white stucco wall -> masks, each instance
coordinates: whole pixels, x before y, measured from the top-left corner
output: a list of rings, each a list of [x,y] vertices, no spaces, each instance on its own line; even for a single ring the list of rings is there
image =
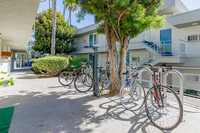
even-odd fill
[[[75,43],[77,47],[77,50],[79,50],[83,48],[85,47],[83,46],[89,46],[89,35],[90,34],[79,37],[76,37],[74,40]],[[105,47],[107,43],[106,42],[106,35],[104,34],[99,34],[99,45],[96,46],[101,47]],[[95,32],[94,34],[96,34]]]
[[[199,56],[200,58],[200,51],[199,53],[200,47],[200,41],[196,41],[198,42],[187,42],[187,51],[186,51],[188,56]],[[193,35],[200,35],[200,26],[193,26],[191,27],[183,28],[179,30],[183,35],[182,38],[185,40],[189,39],[188,38],[188,36]]]
[[[5,57],[1,57],[0,55],[0,71],[2,71],[10,73],[11,58]],[[11,48],[5,43],[5,40],[4,42],[1,38],[0,41],[0,54],[1,56],[1,51],[7,52],[11,52]]]

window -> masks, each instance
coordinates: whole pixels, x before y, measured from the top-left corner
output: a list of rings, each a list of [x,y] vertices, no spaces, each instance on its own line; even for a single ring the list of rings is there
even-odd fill
[[[94,34],[94,45],[99,45],[99,35],[98,34]]]
[[[89,46],[98,45],[100,44],[99,37],[99,35],[97,34],[90,34],[89,37]]]
[[[189,36],[188,37],[188,42],[199,41],[199,35],[191,35]]]
[[[93,34],[91,35],[89,35],[89,46],[93,46]]]

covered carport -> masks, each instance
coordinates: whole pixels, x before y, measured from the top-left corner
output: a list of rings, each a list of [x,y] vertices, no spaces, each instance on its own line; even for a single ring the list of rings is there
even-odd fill
[[[14,70],[15,54],[16,53],[20,53],[21,58],[22,57],[26,51],[28,42],[29,40],[32,36],[33,27],[37,10],[39,6],[40,0],[0,0],[0,52],[12,52],[12,57],[2,57],[0,53],[0,57],[0,71],[4,71],[9,72]]]

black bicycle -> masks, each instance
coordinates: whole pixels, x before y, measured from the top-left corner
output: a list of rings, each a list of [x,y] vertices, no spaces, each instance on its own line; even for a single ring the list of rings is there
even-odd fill
[[[165,72],[168,70],[166,68],[156,67],[151,64],[144,64],[148,66],[149,66],[152,72],[153,72],[152,76],[153,82],[153,86],[147,93],[145,100],[145,109],[148,117],[153,124],[157,127],[163,130],[171,130],[175,128],[181,123],[183,116],[183,107],[181,102],[177,94],[170,88],[166,86],[160,85],[159,81],[157,80],[158,78],[158,71],[161,70]]]
[[[84,62],[81,62],[82,66],[78,68],[75,67],[77,66],[72,66],[70,67],[74,70],[72,72],[68,71],[65,71],[61,72],[58,78],[60,84],[64,86],[68,86],[72,84],[74,80],[74,85],[76,90],[82,93],[89,91],[92,88],[93,84],[93,79],[91,75],[91,67],[88,63]]]

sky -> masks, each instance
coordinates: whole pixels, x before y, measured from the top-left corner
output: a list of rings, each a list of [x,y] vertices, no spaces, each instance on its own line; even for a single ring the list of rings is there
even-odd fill
[[[73,12],[75,13],[72,13],[72,25],[74,25],[78,28],[81,28],[89,25],[94,24],[94,17],[91,15],[87,15],[85,16],[85,20],[83,20],[79,23],[76,21],[77,19],[75,14],[77,14],[77,12]],[[200,0],[181,0],[186,6],[190,10],[200,9]],[[44,11],[42,10],[47,10],[49,7],[49,0],[44,1],[46,2],[40,2],[39,9],[38,8],[38,13]],[[63,0],[57,0],[57,10],[61,12],[62,14],[63,12]],[[65,18],[67,20],[69,15],[67,14],[69,13],[66,9]],[[44,0],[40,0],[42,1]]]

